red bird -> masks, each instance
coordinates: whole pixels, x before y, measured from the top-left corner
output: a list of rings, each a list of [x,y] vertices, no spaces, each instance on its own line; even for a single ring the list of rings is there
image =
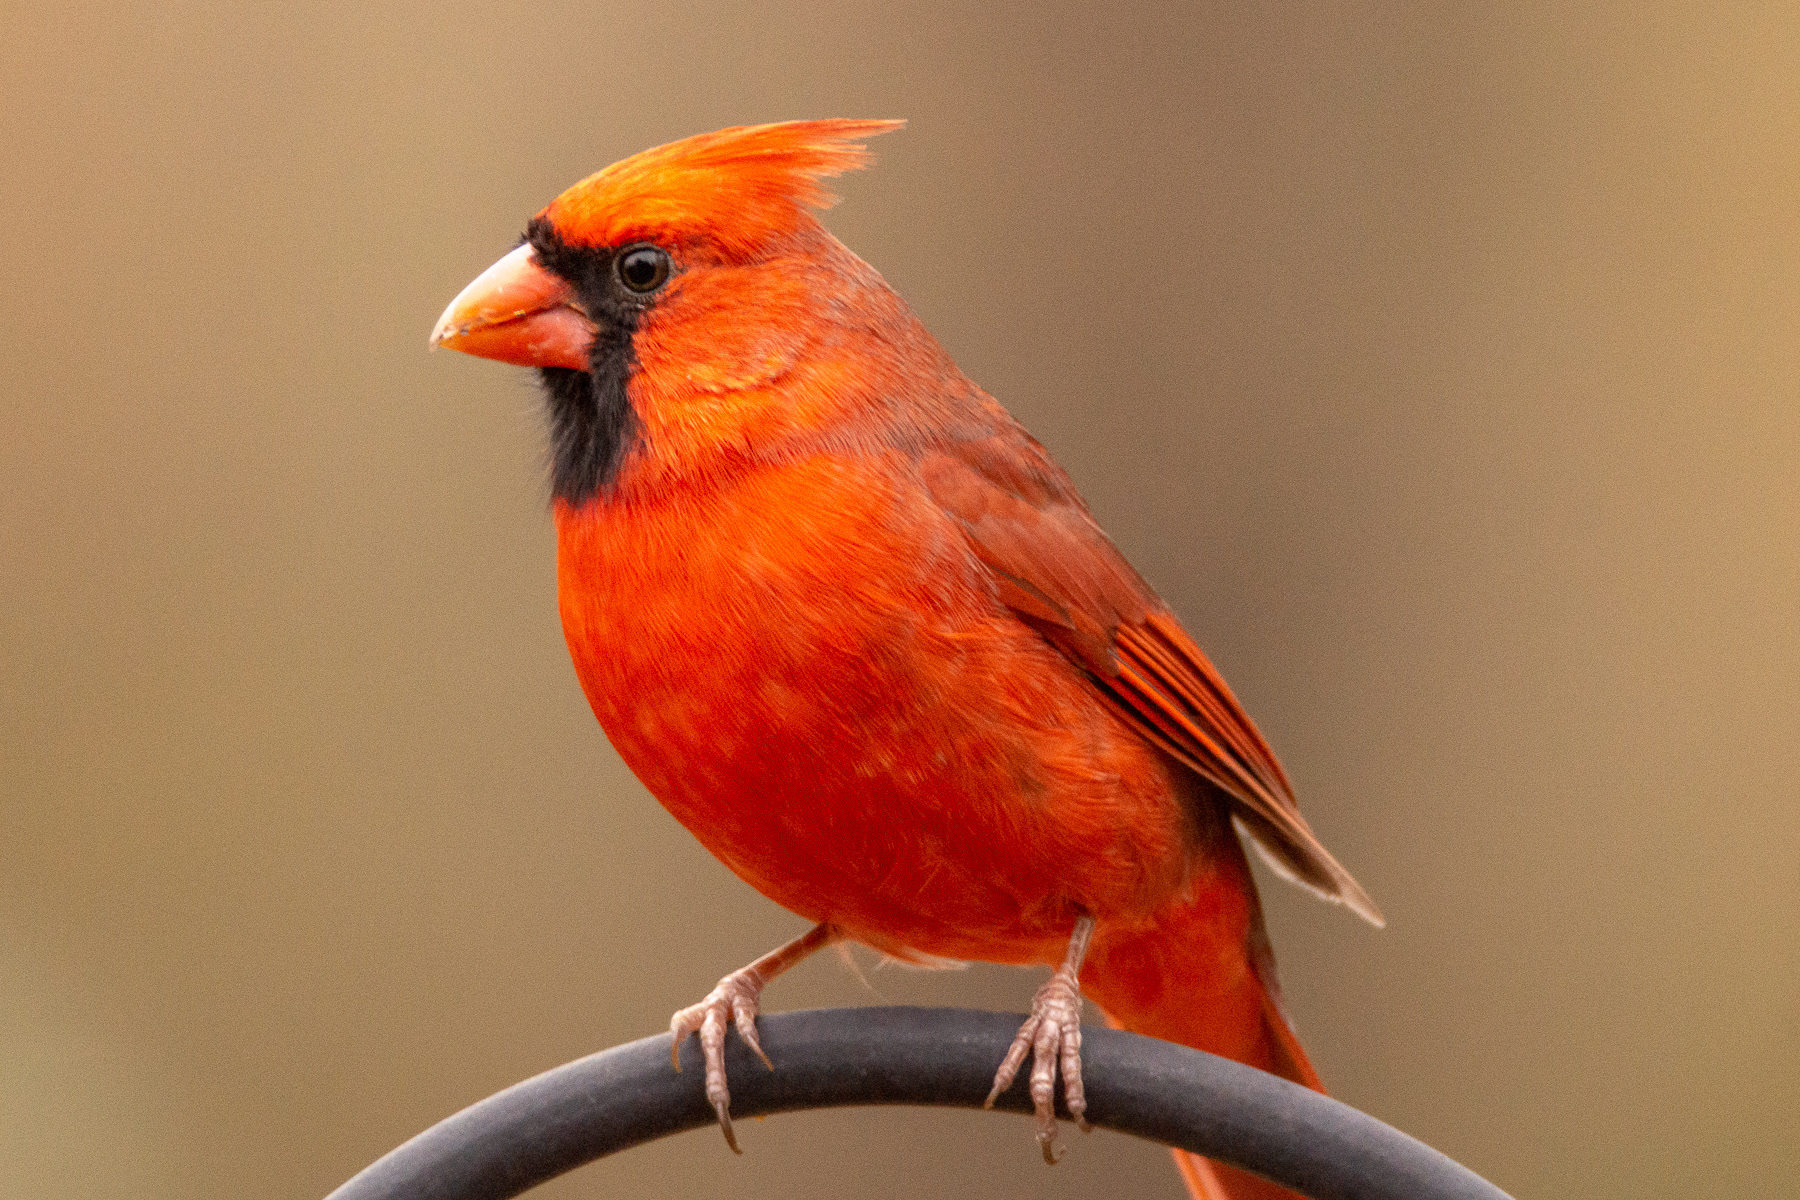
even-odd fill
[[[1069,1110],[1082,1120],[1079,1017],[1083,990],[1118,1026],[1240,1060],[1316,1089],[1321,1085],[1281,1012],[1275,968],[1239,833],[1286,875],[1380,924],[1374,903],[1312,834],[1271,751],[1208,659],[1096,523],[1066,475],[997,402],[967,379],[883,278],[828,233],[812,213],[832,202],[819,181],[867,163],[861,140],[901,123],[836,119],[727,129],[642,152],[573,186],[530,221],[524,240],[452,301],[431,342],[540,370],[549,409],[561,621],[580,681],[608,738],[646,786],[719,859],[766,896],[817,924],[811,932],[734,973],[670,1023],[677,1040],[700,1034],[709,1096],[734,1150],[721,1048],[729,1025],[759,1054],[755,1024],[762,987],[811,952],[848,939],[905,961],[976,960],[1055,967],[994,1081],[997,1095],[1029,1055],[1040,1144],[1053,1162],[1055,1076],[1060,1065]],[[1197,1197],[1291,1196],[1260,1179],[1179,1151],[1176,1158]]]

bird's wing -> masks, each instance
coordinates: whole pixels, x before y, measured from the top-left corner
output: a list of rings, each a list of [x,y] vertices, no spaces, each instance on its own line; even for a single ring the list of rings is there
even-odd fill
[[[1298,810],[1289,782],[1270,749],[1210,661],[1095,522],[1067,477],[1036,441],[1009,423],[976,437],[942,442],[921,453],[920,472],[934,500],[961,524],[978,559],[990,570],[1001,600],[1088,675],[1103,698],[1144,737],[1226,793],[1234,803],[1234,814],[1277,871],[1341,903],[1378,926],[1383,920],[1370,897],[1326,850]]]

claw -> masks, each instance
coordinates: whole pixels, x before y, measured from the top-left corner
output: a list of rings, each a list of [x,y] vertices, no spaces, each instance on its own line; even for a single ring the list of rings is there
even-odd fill
[[[758,1015],[758,1004],[753,1000],[747,1001],[741,998],[734,998],[733,1007],[734,1023],[740,1037],[758,1057],[769,1071],[774,1071],[774,1065],[761,1046],[755,1022]]]
[[[679,1048],[690,1034],[698,1033],[705,1066],[705,1095],[716,1113],[726,1142],[735,1153],[743,1153],[736,1141],[729,1110],[730,1097],[726,1079],[723,1048],[728,1024],[735,1026],[740,1036],[771,1071],[774,1066],[760,1044],[755,1025],[764,981],[752,966],[725,976],[701,1002],[676,1012],[671,1019],[672,1059],[675,1070],[680,1072]]]
[[[1033,1101],[1038,1140],[1046,1164],[1057,1162],[1055,1104],[1057,1070],[1060,1066],[1066,1103],[1074,1122],[1084,1133],[1089,1131],[1082,1074],[1080,1018],[1082,1003],[1078,974],[1092,928],[1091,919],[1082,918],[1072,939],[1069,958],[1034,995],[1031,1013],[1018,1032],[997,1071],[984,1107],[992,1107],[999,1096],[1012,1084],[1028,1053],[1033,1057],[1028,1087]]]
[[[714,1101],[714,1108],[718,1118],[723,1135],[729,1147],[734,1154],[742,1155],[743,1152],[736,1141],[732,1122],[729,1113],[729,1100],[727,1095],[725,1099]]]
[[[716,1112],[723,1135],[733,1152],[741,1153],[734,1134],[729,1111],[730,1097],[726,1082],[723,1049],[728,1024],[735,1027],[740,1037],[771,1072],[775,1067],[761,1045],[756,1026],[761,991],[772,980],[819,949],[839,942],[846,936],[836,925],[826,922],[720,980],[717,986],[699,1003],[676,1012],[670,1020],[672,1064],[677,1072],[681,1071],[679,1049],[689,1034],[699,1033],[705,1068],[705,1095]]]

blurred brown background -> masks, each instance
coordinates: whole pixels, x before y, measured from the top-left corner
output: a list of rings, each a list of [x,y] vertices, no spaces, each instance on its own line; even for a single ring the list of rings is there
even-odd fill
[[[712,862],[627,774],[587,712],[560,643],[535,394],[526,373],[423,348],[437,312],[565,184],[639,148],[726,124],[826,115],[910,117],[829,223],[907,295],[957,358],[1059,454],[1124,549],[1189,619],[1283,755],[1314,823],[1391,916],[1381,934],[1276,884],[1265,887],[1293,1014],[1335,1092],[1469,1163],[1521,1197],[1740,1197],[1790,1194],[1800,1161],[1800,26],[1793,5],[1231,5],[1109,9],[821,5],[769,15],[717,4],[9,4],[0,49],[3,440],[0,444],[0,1168],[9,1194],[37,1197],[316,1197],[417,1129],[510,1081],[657,1028],[723,973],[802,927]],[[1044,1169],[1021,1118],[847,1111],[751,1124],[740,1161],[709,1131],[640,1150],[551,1184],[545,1196],[1177,1196],[1159,1150],[1102,1133]],[[873,973],[881,999],[1020,1008],[1039,976],[979,967],[954,974]],[[876,999],[829,955],[772,989],[772,1009]]]

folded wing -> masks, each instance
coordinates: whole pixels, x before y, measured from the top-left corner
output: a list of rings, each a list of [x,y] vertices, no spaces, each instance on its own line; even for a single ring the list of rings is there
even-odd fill
[[[1234,816],[1278,872],[1348,907],[1378,926],[1384,921],[1370,897],[1322,845],[1298,810],[1289,782],[1268,746],[1214,667],[1168,609],[1100,529],[1065,475],[1035,440],[1011,423],[979,437],[939,444],[921,454],[921,473],[936,503],[960,522],[978,559],[991,571],[1002,601],[1086,673],[1104,699],[1151,742],[1223,791],[1233,802]]]

